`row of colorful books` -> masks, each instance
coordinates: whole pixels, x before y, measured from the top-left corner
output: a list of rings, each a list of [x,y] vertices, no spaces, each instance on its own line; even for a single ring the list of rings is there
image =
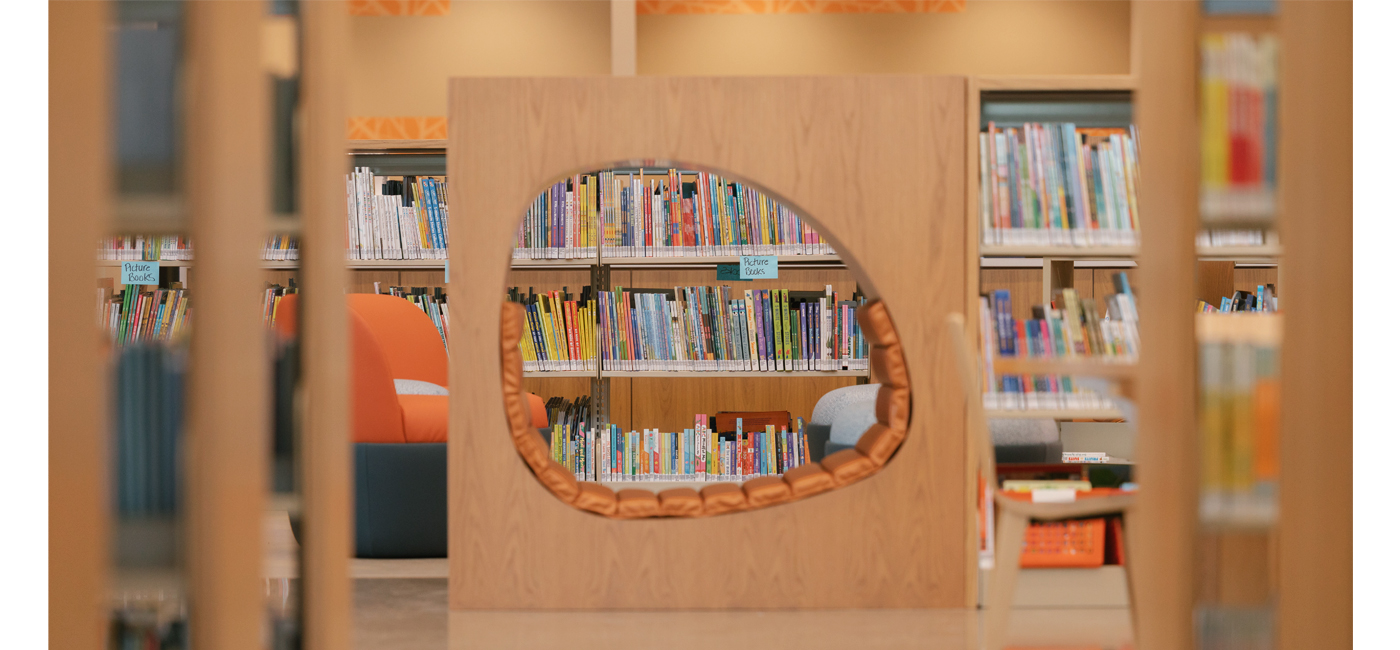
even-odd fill
[[[1201,179],[1200,210],[1202,222],[1248,219],[1272,219],[1276,208],[1278,97],[1278,42],[1272,34],[1207,33],[1201,37],[1200,91],[1201,95]]]
[[[181,441],[184,418],[184,383],[186,352],[182,347],[142,341],[125,346],[116,353],[112,376],[113,482],[113,504],[121,517],[141,517],[170,515],[176,512],[181,492]]]
[[[568,426],[557,424],[551,428],[550,453],[580,480],[611,482],[677,481],[733,482],[761,476],[774,476],[811,461],[804,422],[795,418],[793,430],[772,425],[746,431],[740,418],[734,432],[717,432],[711,429],[707,415],[698,414],[695,427],[678,432],[662,432],[657,429],[624,431],[616,425],[607,424],[592,428],[581,422]]]
[[[1033,306],[1031,319],[1021,320],[1012,316],[1009,291],[999,290],[980,298],[980,326],[983,360],[988,370],[984,377],[984,403],[986,408],[999,410],[1040,409],[1089,409],[1112,408],[1112,402],[1106,397],[1081,387],[1074,377],[1063,375],[996,375],[991,369],[996,358],[1022,358],[1063,359],[1085,357],[1108,361],[1131,362],[1136,360],[1139,346],[1135,300],[1124,273],[1114,275],[1115,293],[1105,297],[1106,314],[1100,318],[1091,302],[1081,300],[1073,288],[1065,288],[1054,304]]]
[[[129,235],[107,237],[99,241],[97,256],[98,260],[127,261],[168,260],[179,261],[192,259],[192,250],[189,237],[174,236]]]
[[[1254,229],[1228,229],[1222,230],[1213,229],[1199,231],[1197,238],[1197,246],[1201,248],[1231,246],[1263,246],[1269,243],[1267,234],[1264,230]]]
[[[980,164],[980,211],[983,244],[1077,246],[1137,245],[1139,241],[1139,215],[1136,190],[1140,185],[1136,131],[1132,128],[1078,128],[1072,123],[1027,123],[1018,128],[1001,128],[990,122],[987,132],[979,134]]]
[[[264,326],[269,329],[273,327],[278,315],[278,309],[283,298],[287,295],[297,293],[298,289],[294,278],[289,278],[287,287],[272,283],[268,283],[264,289],[262,314]]]
[[[97,313],[98,325],[110,342],[117,346],[141,342],[181,340],[188,330],[190,315],[189,299],[186,290],[182,288],[156,289],[152,291],[140,291],[134,286],[129,285],[121,290],[115,290],[109,284],[97,288]]]
[[[175,590],[169,591],[158,590],[151,592],[122,593],[114,598],[107,634],[106,648],[113,650],[184,650],[190,647],[188,607],[181,593]]]
[[[1222,298],[1219,308],[1202,301],[1198,301],[1198,312],[1207,313],[1257,312],[1267,313],[1279,311],[1276,290],[1273,284],[1257,285],[1257,293],[1238,290],[1231,296]]]
[[[369,168],[356,168],[346,179],[347,217],[347,258],[357,260],[396,259],[412,260],[429,259],[446,259],[448,236],[448,190],[445,178],[429,176],[388,177],[374,175]]]
[[[599,254],[606,258],[693,257],[748,255],[832,255],[834,250],[819,233],[788,207],[752,187],[706,172],[638,168],[634,170],[607,170],[575,176],[555,183],[530,205],[518,232],[515,259],[589,259]]]
[[[1281,393],[1279,343],[1281,339],[1281,324],[1276,315],[1198,315],[1199,367],[1199,426],[1201,445],[1201,471],[1200,519],[1205,522],[1226,520],[1268,522],[1276,515],[1279,468],[1278,434]]]
[[[828,286],[825,292],[778,290],[735,290],[725,285],[717,287],[676,287],[672,289],[617,289],[597,295],[585,287],[576,299],[568,290],[539,293],[511,288],[506,297],[526,307],[526,328],[520,344],[527,372],[596,370],[613,371],[823,371],[868,369],[869,347],[854,316],[864,297],[844,301]]]

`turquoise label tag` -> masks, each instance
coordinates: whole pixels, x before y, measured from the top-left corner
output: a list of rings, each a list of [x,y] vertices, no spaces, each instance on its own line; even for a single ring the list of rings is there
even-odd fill
[[[125,285],[159,285],[159,263],[155,261],[122,261],[121,266],[121,283]]]
[[[742,256],[740,263],[740,276],[744,279],[778,279],[778,261],[776,256]]]
[[[747,278],[741,277],[740,268],[740,264],[716,264],[717,281],[751,281]]]

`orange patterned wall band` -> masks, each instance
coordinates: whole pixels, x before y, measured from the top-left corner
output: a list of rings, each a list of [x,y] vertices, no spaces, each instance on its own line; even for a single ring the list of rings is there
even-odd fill
[[[355,16],[444,16],[450,13],[451,0],[349,0],[348,7],[350,15]]]
[[[963,12],[966,7],[966,0],[637,0],[637,11],[638,15],[679,14],[794,14],[817,13],[944,13]]]
[[[408,116],[406,117],[352,117],[347,120],[347,138],[351,140],[390,140],[447,139],[447,124],[445,116]]]

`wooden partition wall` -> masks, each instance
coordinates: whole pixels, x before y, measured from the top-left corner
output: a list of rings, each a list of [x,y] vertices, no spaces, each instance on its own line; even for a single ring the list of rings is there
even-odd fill
[[[563,504],[540,485],[515,451],[501,404],[498,309],[464,309],[454,314],[454,331],[462,332],[450,352],[453,391],[449,435],[450,608],[457,609],[586,609],[962,607],[969,601],[968,511],[961,389],[940,330],[943,315],[964,308],[967,277],[963,173],[965,78],[919,76],[790,78],[664,78],[452,79],[449,88],[448,175],[462,183],[451,218],[452,286],[504,287],[519,217],[530,200],[560,176],[615,163],[672,162],[741,178],[789,204],[831,240],[867,294],[885,299],[910,363],[913,415],[907,442],[882,473],[824,495],[773,508],[705,519],[608,520]]]

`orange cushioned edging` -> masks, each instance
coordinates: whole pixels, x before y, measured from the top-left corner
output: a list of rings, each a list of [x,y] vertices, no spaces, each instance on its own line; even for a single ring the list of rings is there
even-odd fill
[[[807,463],[784,472],[782,478],[788,485],[794,497],[799,498],[827,491],[836,487],[834,479],[821,465],[814,463]]]
[[[405,440],[410,443],[436,443],[447,442],[448,395],[399,395],[398,400],[401,405]]]
[[[698,492],[690,488],[675,488],[663,491],[657,494],[660,506],[660,512],[661,516],[686,517],[695,517],[703,514],[704,504]]]
[[[867,457],[854,449],[846,449],[825,457],[821,463],[822,467],[831,474],[836,487],[844,486],[873,474],[877,469],[875,463]]]
[[[899,447],[904,438],[904,432],[876,422],[865,432],[857,443],[855,449],[863,454],[877,465],[884,465]]]
[[[521,456],[532,470],[539,472],[549,466],[552,461],[548,445],[537,432],[530,435],[519,436],[515,438],[515,444]]]
[[[887,309],[882,300],[875,300],[864,305],[857,309],[857,320],[863,335],[875,346],[890,346],[900,343]]]
[[[704,514],[709,515],[717,515],[736,511],[744,509],[747,504],[747,499],[743,491],[738,485],[731,483],[721,483],[701,488],[700,495],[704,504]]]
[[[612,489],[595,482],[584,482],[579,484],[579,491],[573,503],[577,507],[584,510],[611,517],[616,511],[617,505],[617,498]]]
[[[565,502],[571,504],[579,491],[578,481],[573,474],[569,472],[559,463],[549,460],[544,468],[536,470],[536,476],[548,489]]]
[[[501,352],[505,353],[511,349],[518,349],[520,341],[523,335],[523,325],[525,318],[525,311],[522,305],[513,301],[505,301],[502,306],[501,319]]]
[[[891,346],[873,346],[870,350],[870,361],[872,377],[880,384],[898,388],[908,388],[909,384],[907,370],[901,345],[896,344]]]
[[[502,354],[501,360],[502,366],[502,386],[506,395],[518,395],[524,392],[522,388],[523,382],[523,356],[517,348]]]
[[[787,483],[779,476],[763,476],[746,481],[743,485],[743,490],[750,505],[756,507],[771,505],[785,502],[792,498],[792,492]]]
[[[407,443],[403,426],[403,417],[388,361],[365,321],[352,311],[347,313],[351,328],[352,408],[353,421],[352,429],[354,443]]]
[[[642,518],[656,516],[659,511],[659,503],[656,495],[648,490],[634,489],[624,489],[617,492],[617,508],[615,515],[620,518]]]
[[[875,409],[877,421],[890,427],[896,429],[906,430],[909,422],[909,390],[905,388],[896,388],[891,386],[881,385],[877,393]]]

